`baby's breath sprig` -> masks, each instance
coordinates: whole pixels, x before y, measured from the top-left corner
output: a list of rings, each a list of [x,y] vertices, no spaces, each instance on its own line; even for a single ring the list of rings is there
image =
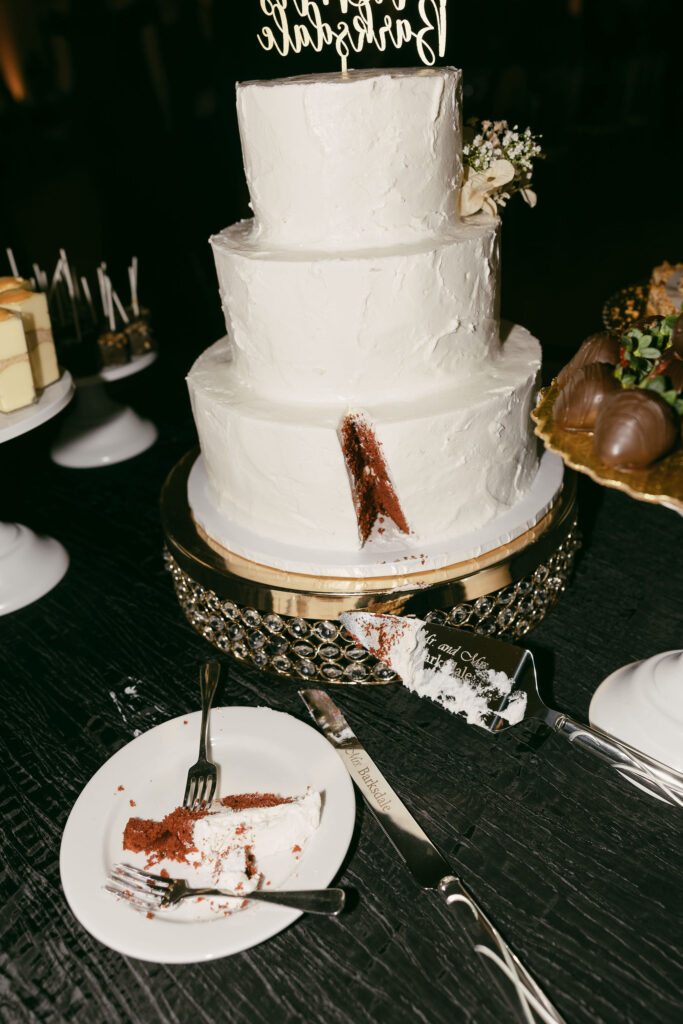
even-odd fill
[[[544,158],[539,135],[534,135],[528,127],[522,132],[516,124],[511,129],[506,121],[472,120],[468,122],[467,139],[463,149],[465,171],[460,200],[460,211],[464,217],[483,209],[492,214],[496,214],[499,207],[504,207],[511,196],[519,191],[526,203],[533,207],[536,203],[536,195],[530,186],[535,160]]]

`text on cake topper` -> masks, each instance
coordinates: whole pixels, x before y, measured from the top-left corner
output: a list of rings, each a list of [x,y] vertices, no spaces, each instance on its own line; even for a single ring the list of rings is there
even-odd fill
[[[359,53],[367,46],[375,46],[381,53],[392,47],[396,49],[414,42],[420,60],[426,65],[434,65],[437,57],[444,57],[446,40],[446,0],[260,0],[261,11],[272,21],[260,29],[256,39],[264,50],[274,50],[283,56],[291,52],[298,53],[307,48],[320,52],[326,47],[334,48],[341,61],[342,72],[346,72],[350,53]],[[341,20],[333,21],[335,8]]]

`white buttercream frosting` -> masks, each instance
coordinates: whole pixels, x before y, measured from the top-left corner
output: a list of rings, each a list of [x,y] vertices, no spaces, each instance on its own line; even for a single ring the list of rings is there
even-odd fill
[[[252,891],[261,883],[261,872],[250,870],[250,862],[258,869],[264,858],[280,853],[300,851],[319,825],[321,804],[320,794],[311,789],[304,794],[272,807],[251,807],[235,811],[218,804],[215,809],[195,822],[193,837],[200,858],[199,871],[209,875],[213,885],[242,894]]]
[[[461,179],[460,72],[451,68],[329,74],[239,86],[238,115],[254,218],[232,226],[212,238],[228,336],[201,355],[189,373],[188,384],[213,503],[233,523],[263,537],[311,549],[357,552],[362,544],[338,428],[349,411],[361,414],[376,438],[409,530],[409,546],[462,536],[512,508],[530,488],[539,463],[529,413],[535,399],[540,359],[539,343],[521,327],[511,328],[501,342],[498,305],[499,220],[482,215],[461,222],[457,215],[457,185]]]
[[[252,222],[240,223],[211,238],[228,332],[234,343],[235,371],[262,396],[301,402],[361,402],[437,391],[448,377],[454,382],[494,356],[499,348],[498,309],[499,252],[497,220],[482,215],[414,244],[351,253],[339,251],[294,253],[265,247],[256,237]]]
[[[461,72],[453,68],[339,72],[335,73],[237,85],[237,111],[246,174],[258,233],[264,242],[286,247],[357,248],[366,245],[389,245],[432,233],[457,217],[457,192],[462,174],[461,151]]]
[[[402,510],[411,530],[411,543],[451,538],[480,526],[513,505],[532,483],[538,464],[529,411],[536,394],[536,378],[540,365],[540,346],[524,328],[514,327],[496,360],[483,364],[460,383],[449,381],[432,394],[414,400],[408,382],[404,401],[364,403],[363,411],[381,445]],[[339,422],[350,407],[341,400],[324,404],[276,402],[253,391],[234,369],[231,341],[224,339],[202,353],[188,377],[192,406],[208,476],[217,506],[233,521],[265,536],[298,545],[354,551],[361,545],[346,466],[338,437]]]

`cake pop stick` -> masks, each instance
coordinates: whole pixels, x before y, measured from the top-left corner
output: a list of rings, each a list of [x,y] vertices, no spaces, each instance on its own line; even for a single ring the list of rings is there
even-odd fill
[[[112,289],[111,293],[115,304],[119,314],[124,324],[127,324],[131,321],[123,306],[115,290]]]
[[[106,318],[107,314],[107,293],[105,283],[105,276],[101,264],[97,269],[97,274],[101,303],[104,317]]]
[[[6,251],[7,255],[10,266],[11,272],[15,277],[20,277],[13,252],[11,248],[7,246]]]
[[[117,331],[114,307],[114,294],[110,278],[103,272],[103,279],[106,298],[106,305],[105,316],[108,322],[108,329],[98,337],[98,346],[103,365],[109,367],[125,364],[129,361],[128,346],[128,339],[123,331]]]
[[[97,325],[97,317],[88,282],[86,277],[81,276],[80,280],[81,282],[81,287],[92,318],[93,324]]]
[[[134,316],[138,317],[140,313],[137,290],[137,257],[133,256],[131,265],[128,269],[131,297],[131,305]]]
[[[111,281],[108,275],[104,274],[104,278],[106,294],[106,306],[105,315],[108,321],[110,330],[113,332],[116,330],[116,326],[114,308],[112,294],[112,288]]]
[[[56,304],[59,322],[61,326],[65,326],[66,320],[64,310],[64,301],[60,286],[63,270],[62,261],[62,257],[60,256],[54,271],[49,291],[48,300],[52,305]]]
[[[81,331],[75,295],[75,291],[69,263],[64,249],[60,249],[60,258],[62,262],[64,280],[66,285],[77,340],[81,342]]]
[[[47,291],[49,282],[46,272],[42,270],[37,263],[33,263],[32,266],[38,287],[43,291]]]

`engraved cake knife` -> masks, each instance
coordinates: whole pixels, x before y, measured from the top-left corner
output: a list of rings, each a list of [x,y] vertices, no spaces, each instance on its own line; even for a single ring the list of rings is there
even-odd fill
[[[511,1007],[525,1024],[564,1024],[564,1020],[486,915],[398,797],[369,756],[337,706],[323,690],[307,689],[298,691],[316,724],[339,755],[379,824],[422,888],[436,890],[445,900],[448,907],[457,915],[473,946]]]
[[[642,752],[608,734],[581,723],[547,706],[539,694],[534,659],[530,651],[498,639],[455,628],[404,617],[351,611],[340,616],[343,626],[367,649],[396,672],[408,688],[490,732],[499,732],[521,721],[533,718],[543,721],[555,732],[566,737],[572,744],[596,755],[636,786],[665,803],[683,808],[683,775]]]

